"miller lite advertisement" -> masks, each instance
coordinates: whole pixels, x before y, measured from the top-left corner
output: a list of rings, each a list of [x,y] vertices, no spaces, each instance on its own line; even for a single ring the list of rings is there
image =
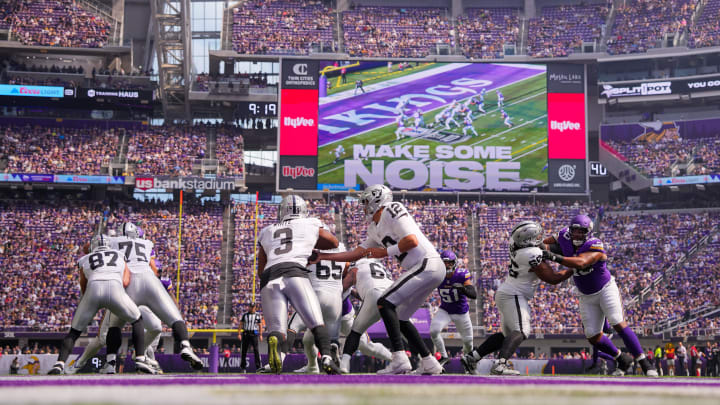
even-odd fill
[[[489,191],[510,192],[549,191],[548,134],[550,130],[548,106],[548,66],[541,64],[441,63],[428,62],[394,63],[375,61],[318,62],[317,111],[307,105],[314,95],[302,96],[281,91],[280,138],[280,166],[278,170],[278,188],[346,191],[363,189],[368,185],[383,183],[394,189],[417,191]],[[582,149],[583,159],[585,152],[585,133],[584,94],[570,95],[574,112],[565,117],[558,115],[552,127],[561,137],[574,140],[573,149]],[[572,68],[566,75],[558,78],[575,86],[585,78]],[[310,179],[309,171],[298,167],[314,169],[315,184],[308,188],[299,186]],[[302,165],[295,163],[300,156],[316,159],[305,159]],[[309,139],[311,130],[316,130],[316,139]],[[309,151],[310,145],[315,147],[314,154]]]

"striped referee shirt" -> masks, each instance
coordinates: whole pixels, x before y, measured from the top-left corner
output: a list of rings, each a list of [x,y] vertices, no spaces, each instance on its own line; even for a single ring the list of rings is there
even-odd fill
[[[247,312],[242,316],[241,320],[243,324],[243,328],[246,332],[250,332],[259,333],[259,329],[261,321],[261,316],[256,313],[251,313]]]

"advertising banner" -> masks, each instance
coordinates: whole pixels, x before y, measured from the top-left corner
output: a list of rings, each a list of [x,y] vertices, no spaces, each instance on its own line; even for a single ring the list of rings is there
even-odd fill
[[[54,183],[66,183],[89,184],[100,184],[121,185],[125,184],[125,180],[124,176],[101,176],[91,175],[87,176],[81,175],[54,175]]]
[[[584,64],[548,64],[548,93],[584,93],[585,86],[584,71]]]
[[[64,87],[58,86],[39,86],[17,85],[0,84],[0,96],[23,97],[32,97],[55,98],[64,98]]]
[[[153,95],[152,91],[146,90],[131,90],[115,89],[93,88],[79,88],[77,91],[77,98],[86,101],[93,101],[97,103],[112,103],[135,104],[150,104],[153,100]]]
[[[318,60],[283,59],[281,73],[281,89],[311,89],[318,90],[319,67]]]
[[[599,93],[601,98],[613,98],[643,96],[669,95],[672,94],[685,94],[708,91],[715,91],[720,90],[720,75],[712,75],[697,79],[667,79],[659,81],[649,81],[625,82],[621,84],[599,84]]]
[[[281,94],[282,104],[280,124],[280,138],[279,155],[317,156],[318,106],[318,90],[304,90],[282,89]]]
[[[582,193],[586,192],[586,159],[551,159],[549,163],[548,170],[550,192],[561,193]]]
[[[279,160],[279,185],[280,189],[292,188],[298,190],[303,190],[314,189],[317,182],[317,157],[313,156],[281,156]]]
[[[135,188],[140,190],[159,189],[172,189],[195,190],[233,190],[237,187],[235,186],[236,178],[225,178],[221,177],[215,178],[155,176],[153,177],[135,177]]]

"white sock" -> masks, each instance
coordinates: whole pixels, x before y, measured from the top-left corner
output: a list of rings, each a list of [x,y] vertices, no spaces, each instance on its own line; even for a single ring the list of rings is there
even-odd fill
[[[108,362],[117,360],[116,359],[116,355],[114,354],[109,354],[106,357],[106,361]]]

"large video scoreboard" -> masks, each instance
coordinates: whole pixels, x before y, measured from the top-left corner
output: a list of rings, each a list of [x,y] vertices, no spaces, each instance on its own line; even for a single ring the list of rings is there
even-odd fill
[[[369,61],[356,62],[285,59],[281,62],[280,121],[278,140],[279,160],[277,179],[277,190],[359,190],[370,184],[383,183],[393,188],[414,191],[473,191],[587,193],[587,145],[584,65],[567,64],[454,63]]]

